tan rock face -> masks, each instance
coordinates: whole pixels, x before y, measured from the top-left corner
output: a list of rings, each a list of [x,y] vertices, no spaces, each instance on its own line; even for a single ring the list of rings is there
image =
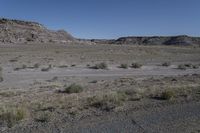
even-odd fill
[[[70,34],[63,30],[57,31],[53,31],[48,29],[42,25],[38,23],[34,22],[30,22],[18,20],[2,19],[0,19],[0,42],[7,43],[19,43],[38,42],[42,43],[51,42],[56,42],[61,43],[66,42],[70,42],[76,40]]]

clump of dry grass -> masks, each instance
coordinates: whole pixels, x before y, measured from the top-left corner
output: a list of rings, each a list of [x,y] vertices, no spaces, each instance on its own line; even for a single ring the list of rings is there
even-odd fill
[[[191,63],[187,63],[183,65],[186,67],[191,68],[193,65]]]
[[[178,69],[185,70],[188,68],[189,68],[192,69],[190,68],[197,69],[199,68],[199,65],[196,64],[195,66],[195,64],[187,63],[185,64],[180,64],[178,65]]]
[[[5,97],[12,97],[18,95],[17,92],[11,91],[0,91],[0,96]]]
[[[167,67],[171,65],[171,63],[169,62],[165,62],[161,65]]]
[[[67,68],[69,66],[67,65],[61,65],[57,67],[61,68]]]
[[[168,90],[163,92],[162,93],[160,97],[160,98],[164,100],[170,100],[175,97],[175,93],[172,91]]]
[[[128,68],[128,64],[122,64],[118,67],[120,68],[127,69]]]
[[[34,120],[37,122],[45,123],[50,121],[51,117],[51,116],[50,112],[46,111],[41,111],[43,112],[38,112],[35,117]]]
[[[123,94],[125,93],[112,92],[110,93],[104,94],[91,97],[87,99],[87,101],[89,105],[89,106],[101,109],[102,110],[109,111],[113,109],[118,106],[122,105],[124,103],[122,102],[126,100],[126,95]]]
[[[183,64],[179,64],[178,67],[178,69],[182,70],[186,70],[186,66]]]
[[[72,64],[71,67],[75,67],[76,65],[77,64]]]
[[[127,100],[134,101],[138,101],[142,99],[143,97],[142,93],[140,93],[135,90],[131,89],[127,89],[127,90],[120,91],[120,92],[125,94],[127,96]]]
[[[17,57],[16,59],[10,59],[9,62],[17,62],[18,61]]]
[[[40,69],[42,70],[40,71],[47,72],[51,69],[52,69],[52,65],[47,66],[49,67],[44,68]]]
[[[199,65],[193,65],[192,68],[194,69],[198,69],[199,67]]]
[[[23,108],[15,107],[3,107],[5,108],[1,108],[0,111],[0,121],[1,121],[7,125],[8,127],[12,127],[13,126],[18,122],[26,118],[27,114],[27,110]]]
[[[35,63],[33,67],[35,68],[39,68],[40,64],[38,63],[36,63],[36,65]]]
[[[24,64],[20,67],[14,68],[14,71],[17,71],[22,69],[26,69],[27,67],[28,66]]]
[[[83,87],[79,85],[75,84],[71,84],[70,86],[65,86],[64,90],[59,92],[71,94],[74,93],[79,93],[83,91]]]
[[[94,66],[90,68],[97,69],[107,69],[108,67],[108,65],[104,62],[100,63],[95,65],[96,66]]]

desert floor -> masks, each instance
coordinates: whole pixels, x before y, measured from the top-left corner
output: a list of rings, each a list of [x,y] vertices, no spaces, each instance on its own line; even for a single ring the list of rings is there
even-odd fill
[[[7,133],[27,133],[31,132],[44,133],[64,133],[68,132],[81,133],[107,132],[118,133],[124,132],[129,133],[137,132],[148,133],[200,133],[200,47],[162,46],[143,46],[121,45],[108,45],[70,44],[66,45],[62,44],[17,44],[13,45],[9,44],[0,46],[0,62],[2,82],[0,82],[0,132]],[[100,69],[95,69],[94,66],[103,62],[107,67]],[[133,63],[141,67],[136,68],[130,67]],[[72,91],[66,91],[73,83]],[[74,86],[78,91],[73,92]]]

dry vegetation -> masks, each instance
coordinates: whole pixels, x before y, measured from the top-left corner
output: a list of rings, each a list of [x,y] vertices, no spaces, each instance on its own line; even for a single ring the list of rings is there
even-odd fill
[[[76,45],[70,45],[66,47],[62,46],[42,47],[24,46],[24,49],[18,48],[6,48],[0,49],[1,54],[0,59],[1,63],[0,72],[0,104],[2,108],[0,110],[0,126],[5,127],[12,127],[16,124],[28,121],[28,122],[43,123],[43,124],[55,122],[55,123],[67,118],[83,118],[86,116],[97,115],[101,112],[111,112],[121,110],[136,109],[140,109],[159,104],[182,102],[196,100],[198,101],[200,96],[200,81],[199,70],[200,50],[198,49],[179,47],[159,47],[154,46],[150,47],[138,46],[122,46],[108,45],[104,46]],[[185,63],[185,60],[190,61],[193,63]],[[183,58],[187,52],[187,59]],[[189,69],[192,73],[187,73]],[[185,71],[177,70],[180,69]]]

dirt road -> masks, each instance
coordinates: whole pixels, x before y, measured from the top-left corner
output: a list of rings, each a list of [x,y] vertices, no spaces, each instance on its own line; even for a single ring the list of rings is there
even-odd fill
[[[10,87],[18,85],[31,83],[36,80],[41,80],[39,81],[45,80],[49,80],[53,78],[54,77],[83,77],[81,78],[88,77],[93,79],[106,78],[113,78],[127,76],[141,77],[154,76],[175,76],[179,75],[196,74],[200,74],[200,69],[194,69],[180,70],[176,68],[176,66],[169,67],[155,66],[145,66],[144,65],[142,69],[130,69],[132,68],[126,69],[121,69],[116,67],[118,66],[111,66],[109,70],[96,70],[82,67],[68,68],[54,68],[47,72],[41,72],[39,68],[38,70],[32,69],[26,69],[18,71],[14,71],[13,70],[8,68],[4,70],[4,79],[5,81],[0,85],[3,86],[8,86]],[[13,72],[9,72],[12,71],[13,71]]]

